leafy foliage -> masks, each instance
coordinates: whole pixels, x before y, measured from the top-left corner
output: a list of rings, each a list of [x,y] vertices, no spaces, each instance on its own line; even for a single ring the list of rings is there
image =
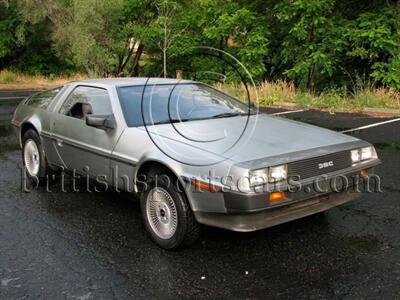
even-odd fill
[[[164,73],[174,77],[176,70],[183,70],[184,76],[198,79],[211,78],[216,81],[238,81],[239,77],[231,67],[223,60],[196,54],[198,47],[211,47],[227,53],[240,61],[256,81],[290,80],[303,90],[324,92],[341,88],[352,91],[362,77],[366,83],[400,89],[400,9],[397,1],[359,0],[139,0],[22,0],[4,1],[0,2],[0,68],[11,68],[32,73],[60,73],[66,70],[84,72],[92,76],[160,76]]]

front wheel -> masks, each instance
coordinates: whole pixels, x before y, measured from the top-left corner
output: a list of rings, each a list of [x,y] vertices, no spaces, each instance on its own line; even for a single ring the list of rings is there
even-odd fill
[[[179,191],[173,186],[171,186],[171,176],[163,175],[164,179],[157,180],[157,182],[149,184],[147,190],[142,192],[141,197],[141,208],[143,220],[147,231],[152,239],[162,248],[171,250],[183,246],[187,246],[193,243],[198,239],[200,232],[200,226],[195,219],[187,200],[184,192]]]
[[[22,142],[23,146],[22,153],[23,162],[27,176],[33,184],[37,184],[41,185],[45,184],[46,180],[46,176],[50,174],[51,171],[47,164],[44,148],[41,142],[39,135],[34,130],[30,129],[23,135]]]

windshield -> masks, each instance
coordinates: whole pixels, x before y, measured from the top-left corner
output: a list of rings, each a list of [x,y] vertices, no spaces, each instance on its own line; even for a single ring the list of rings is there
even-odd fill
[[[230,96],[208,86],[201,84],[183,84],[171,85],[159,85],[135,86],[119,87],[118,90],[119,97],[125,118],[128,126],[142,126],[144,121],[146,125],[160,124],[217,118],[223,118],[249,114],[249,106]],[[143,106],[142,103],[142,94],[143,96]]]

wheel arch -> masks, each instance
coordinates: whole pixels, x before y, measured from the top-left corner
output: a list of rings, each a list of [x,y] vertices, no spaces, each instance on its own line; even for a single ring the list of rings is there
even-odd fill
[[[23,137],[26,132],[31,129],[32,130],[34,130],[38,135],[40,137],[39,131],[37,127],[31,122],[29,121],[24,121],[21,126],[19,138],[21,148],[23,146],[22,143]]]
[[[179,182],[183,183],[183,181],[181,177],[174,171],[174,169],[164,162],[154,159],[148,159],[150,160],[143,161],[137,168],[137,170],[134,177],[136,181],[137,176],[143,174],[147,171],[152,170],[157,170],[157,169],[166,171],[168,172],[179,180]]]
[[[178,175],[176,171],[170,166],[164,162],[154,159],[151,159],[144,161],[139,165],[135,174],[134,173],[135,184],[136,190],[137,188],[137,179],[141,174],[145,174],[146,171],[153,170],[163,170],[169,173],[177,179],[179,184],[180,184],[180,187],[185,194],[186,198],[187,198],[190,205],[191,205],[190,197],[189,196],[185,188],[185,182],[182,177]]]

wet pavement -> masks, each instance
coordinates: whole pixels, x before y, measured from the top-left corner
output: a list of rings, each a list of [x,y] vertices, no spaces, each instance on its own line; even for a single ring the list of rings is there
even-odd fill
[[[10,124],[11,116],[17,102],[11,99],[0,100],[0,299],[111,299],[144,298],[322,298],[400,298],[400,123],[394,123],[354,133],[359,137],[377,144],[379,157],[384,161],[376,170],[382,179],[383,194],[364,194],[360,199],[324,213],[257,232],[242,234],[206,227],[199,242],[190,248],[174,252],[161,250],[147,238],[141,221],[138,203],[129,194],[105,193],[46,193],[42,191],[21,192],[21,155]],[[312,111],[292,114],[287,117],[338,130],[385,120],[358,114],[331,114]]]

